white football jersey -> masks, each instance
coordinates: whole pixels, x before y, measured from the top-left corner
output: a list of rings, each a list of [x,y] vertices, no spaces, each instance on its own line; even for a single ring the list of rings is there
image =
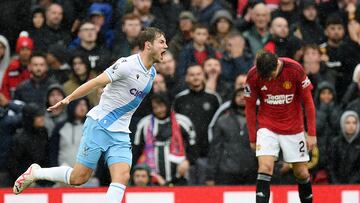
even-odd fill
[[[130,133],[129,126],[133,114],[142,101],[145,96],[150,92],[156,73],[155,67],[153,65],[150,70],[147,70],[141,60],[139,54],[135,54],[128,57],[120,58],[111,66],[104,71],[112,82],[107,84],[101,96],[99,104],[90,110],[87,115],[88,116],[98,121],[101,126],[110,131],[115,132],[123,132]]]

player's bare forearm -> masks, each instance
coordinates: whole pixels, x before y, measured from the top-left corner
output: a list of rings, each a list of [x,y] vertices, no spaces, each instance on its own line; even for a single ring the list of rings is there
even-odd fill
[[[91,80],[90,80],[79,87],[75,90],[69,95],[67,97],[69,101],[70,102],[77,99],[87,95],[88,94],[93,90],[99,87],[105,86],[107,84],[111,82],[106,73],[102,73],[102,74]]]

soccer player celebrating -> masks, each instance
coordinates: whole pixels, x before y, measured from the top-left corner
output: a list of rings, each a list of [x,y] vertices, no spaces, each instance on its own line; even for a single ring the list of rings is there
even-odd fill
[[[125,58],[121,58],[97,77],[87,82],[79,87],[63,100],[48,108],[48,111],[52,111],[77,99],[86,95],[92,90],[106,85],[100,100],[99,104],[88,112],[86,121],[84,125],[83,134],[77,157],[77,162],[73,168],[66,166],[47,168],[42,168],[36,164],[32,164],[16,181],[13,188],[14,194],[19,194],[36,180],[45,180],[63,182],[70,185],[80,185],[85,183],[90,177],[98,162],[100,156],[103,152],[109,168],[112,183],[111,183],[106,194],[106,203],[118,203],[122,201],[125,188],[130,176],[130,168],[132,160],[131,147],[128,128],[132,115],[140,104],[142,100],[150,90],[156,73],[154,63],[161,62],[164,54],[167,48],[166,40],[162,31],[156,28],[146,28],[138,37],[141,52]]]
[[[256,65],[248,72],[247,83],[245,89],[247,125],[249,130],[250,144],[252,149],[256,150],[259,165],[256,189],[256,203],[264,203],[269,201],[270,191],[270,183],[273,172],[274,164],[278,157],[281,148],[284,160],[293,165],[294,174],[297,180],[300,199],[302,203],[312,202],[312,191],[307,164],[309,157],[308,153],[316,144],[315,111],[314,105],[311,93],[312,85],[305,73],[302,66],[294,60],[287,58],[279,58],[275,55],[271,53],[263,51],[259,51],[256,57]],[[302,104],[304,104],[308,131],[307,136],[304,131],[304,122]],[[258,111],[256,106],[258,99],[259,101]]]

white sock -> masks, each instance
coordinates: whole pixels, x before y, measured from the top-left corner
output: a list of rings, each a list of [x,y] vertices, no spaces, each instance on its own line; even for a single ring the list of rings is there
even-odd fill
[[[111,183],[106,194],[106,203],[121,203],[126,187],[125,185],[118,183]]]
[[[61,167],[43,168],[37,169],[33,171],[33,174],[36,179],[41,180],[47,180],[57,182],[62,182],[68,184],[70,184],[70,176],[73,170],[74,169],[68,166],[59,166]]]

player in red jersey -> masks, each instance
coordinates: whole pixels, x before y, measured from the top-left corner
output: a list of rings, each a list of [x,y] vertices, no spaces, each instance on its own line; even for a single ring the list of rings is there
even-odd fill
[[[284,161],[292,163],[294,174],[297,180],[300,199],[302,203],[312,202],[312,191],[307,164],[309,157],[308,153],[316,144],[315,109],[311,93],[312,85],[310,81],[306,75],[302,66],[294,60],[287,58],[279,58],[273,54],[265,51],[261,51],[257,54],[256,61],[256,66],[249,70],[247,78],[247,84],[245,88],[246,108],[247,125],[249,130],[249,134],[251,146],[256,152],[259,164],[256,191],[256,203],[268,202],[270,194],[270,183],[273,171],[275,161],[277,160],[280,149],[282,150]],[[305,108],[308,132],[306,137],[304,130],[304,122],[302,104]],[[259,99],[259,106],[257,111],[257,104]]]

